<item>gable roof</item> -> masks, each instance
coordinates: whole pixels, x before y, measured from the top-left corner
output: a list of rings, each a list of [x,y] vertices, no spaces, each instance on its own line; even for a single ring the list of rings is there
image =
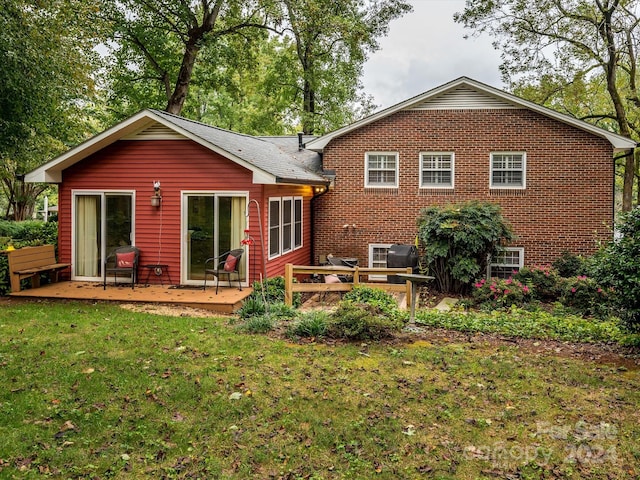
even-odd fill
[[[616,151],[622,151],[635,148],[636,142],[626,137],[611,132],[570,116],[555,111],[466,77],[462,77],[399,103],[344,127],[317,138],[307,143],[306,148],[319,152],[323,151],[327,144],[333,140],[357,129],[403,110],[456,109],[528,109],[608,140]]]
[[[72,149],[25,175],[25,181],[30,182],[60,183],[62,179],[62,171],[94,153],[119,140],[135,139],[148,140],[162,138],[176,138],[189,139],[252,171],[254,183],[265,184],[294,184],[325,185],[329,182],[321,174],[321,159],[318,153],[298,149],[298,137],[295,137],[256,137],[218,128],[160,111],[151,109],[143,111],[91,138]]]

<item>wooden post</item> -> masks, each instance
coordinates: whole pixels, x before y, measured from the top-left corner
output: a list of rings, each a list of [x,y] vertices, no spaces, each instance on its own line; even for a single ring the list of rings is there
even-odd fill
[[[354,287],[358,285],[359,285],[360,281],[359,275],[360,277],[360,275],[358,266],[355,266],[355,269],[353,277],[353,281]]]
[[[410,281],[406,281],[406,290],[407,308],[411,308],[412,304],[412,282]],[[406,273],[408,274],[412,274],[413,272],[412,267],[407,267],[407,269]]]
[[[288,306],[292,306],[292,300],[293,268],[293,264],[287,263],[285,266],[285,304]]]

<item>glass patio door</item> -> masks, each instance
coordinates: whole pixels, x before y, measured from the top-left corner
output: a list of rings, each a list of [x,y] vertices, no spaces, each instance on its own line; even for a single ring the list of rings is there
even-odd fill
[[[183,214],[184,236],[186,245],[183,266],[183,282],[189,284],[201,284],[204,279],[204,264],[207,259],[241,246],[246,224],[246,196],[235,196],[213,193],[193,193],[184,195],[183,208]],[[245,279],[245,271],[246,259],[243,255],[241,269],[241,281]]]
[[[72,266],[73,270],[73,278],[79,280],[100,280],[102,276],[102,270],[105,258],[113,249],[119,246],[131,245],[133,241],[133,193],[124,193],[91,192],[93,193],[74,193],[74,218],[73,237],[74,245]]]

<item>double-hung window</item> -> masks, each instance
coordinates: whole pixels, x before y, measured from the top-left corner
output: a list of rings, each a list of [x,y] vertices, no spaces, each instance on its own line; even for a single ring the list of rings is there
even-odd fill
[[[526,187],[526,156],[524,152],[495,152],[491,154],[490,181],[490,188],[523,189]]]
[[[365,187],[374,188],[398,188],[398,183],[399,169],[398,154],[393,152],[370,152],[366,154],[365,163]]]
[[[387,268],[387,259],[388,251],[392,244],[369,244],[369,268]],[[386,280],[387,276],[385,275],[370,275],[368,280]]]
[[[500,278],[505,279],[511,276],[522,268],[524,261],[524,248],[520,247],[504,247],[499,249],[498,253],[492,257],[489,268],[488,276],[492,278]]]
[[[420,154],[420,188],[454,188],[454,153],[426,152]]]
[[[303,229],[302,214],[302,206],[303,202],[301,197],[278,197],[269,199],[269,257],[272,258],[299,248],[302,246]]]

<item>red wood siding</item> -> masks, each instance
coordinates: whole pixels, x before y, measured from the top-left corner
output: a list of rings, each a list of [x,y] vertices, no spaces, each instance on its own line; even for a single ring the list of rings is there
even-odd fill
[[[169,269],[173,283],[178,283],[180,270],[181,214],[181,192],[190,190],[238,192],[249,192],[249,200],[256,199],[260,204],[263,216],[262,223],[266,230],[267,215],[262,185],[253,185],[252,172],[189,140],[156,140],[152,141],[119,141],[69,168],[63,172],[63,181],[59,191],[60,262],[71,262],[71,212],[72,190],[134,190],[136,195],[135,206],[135,243],[141,250],[141,263],[156,263],[160,255],[161,262],[169,264]],[[249,251],[248,262],[249,267],[258,266],[258,272],[251,272],[250,281],[258,279],[262,264],[258,214],[258,209],[250,205],[249,227],[257,245]],[[162,208],[153,208],[150,204],[154,181],[161,181]],[[152,275],[149,280],[160,281]],[[160,224],[162,225],[160,252]],[[289,189],[282,189],[289,195]],[[275,273],[276,267],[270,267]]]
[[[324,150],[324,168],[336,170],[336,188],[318,199],[316,213],[316,238],[315,253],[358,258],[362,265],[368,262],[368,243],[413,243],[417,234],[416,221],[422,207],[472,200],[490,201],[502,206],[504,216],[511,222],[518,237],[513,246],[525,247],[525,263],[529,265],[549,264],[565,250],[580,254],[591,254],[596,247],[596,241],[610,237],[609,227],[612,223],[613,175],[612,147],[606,140],[527,110],[445,110],[439,111],[408,111],[400,112],[363,127],[331,142]],[[489,190],[490,153],[498,151],[526,151],[526,190]],[[420,151],[455,152],[455,190],[419,190]],[[399,189],[387,191],[364,188],[365,152],[390,151],[399,153]],[[356,228],[343,229],[344,224],[356,225]]]
[[[306,186],[267,186],[265,189],[265,194],[262,208],[265,210],[265,236],[266,250],[268,256],[268,218],[269,198],[292,197],[302,197],[303,205],[302,217],[303,225],[303,232],[302,247],[274,258],[267,261],[267,276],[269,277],[284,275],[284,267],[286,263],[290,263],[298,265],[313,265],[311,256],[313,237],[312,239],[311,210],[311,199],[313,195],[312,187]]]

